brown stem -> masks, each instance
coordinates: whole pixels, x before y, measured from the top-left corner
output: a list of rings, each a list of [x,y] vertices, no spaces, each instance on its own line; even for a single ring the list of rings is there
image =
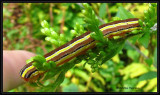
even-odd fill
[[[60,27],[60,33],[64,34],[62,33],[64,33],[63,29],[65,22],[65,9],[62,10],[63,16]]]
[[[50,25],[53,26],[53,16],[52,11],[53,3],[50,3],[49,13],[50,15]]]
[[[108,15],[108,19],[111,20],[111,13],[110,15],[108,4],[106,6],[106,10]]]

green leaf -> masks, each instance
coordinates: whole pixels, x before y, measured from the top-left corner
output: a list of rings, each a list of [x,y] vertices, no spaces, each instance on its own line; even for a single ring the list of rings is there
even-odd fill
[[[50,64],[51,68],[52,68],[56,67],[56,63],[53,61],[49,61],[48,64]]]
[[[50,64],[46,62],[45,63],[44,61],[43,66],[46,70],[50,69]]]
[[[62,88],[62,91],[65,92],[79,92],[78,87],[78,86],[72,83],[71,84]]]
[[[126,87],[128,89],[122,89],[124,93],[125,92],[135,92],[136,89],[132,89],[130,88],[135,87],[138,81],[138,79],[136,78],[132,79],[129,79],[125,81],[123,81],[123,87]]]
[[[125,42],[125,40],[112,40],[107,43],[107,47],[105,47],[105,50],[106,54],[103,59],[102,63],[103,63],[111,58],[118,53],[119,53],[120,49],[121,51],[124,46]],[[113,48],[113,46],[114,46],[114,47]]]
[[[154,61],[153,65],[157,68],[157,46],[154,51]]]
[[[118,17],[123,19],[134,18],[134,14],[133,16],[129,11],[124,8],[125,7],[120,6],[118,9],[118,13],[117,11],[116,17]]]
[[[45,20],[41,22],[41,26],[44,28],[48,28],[49,26],[48,22]]]
[[[56,75],[60,72],[62,71],[54,68],[50,70],[52,70],[53,71],[49,71],[44,74],[44,80],[43,78],[44,81],[50,78],[56,77],[54,76]]]
[[[44,56],[41,55],[37,55],[33,57],[33,60],[38,62],[41,63],[46,62],[46,60]]]
[[[137,40],[138,39],[142,36],[139,35],[135,35],[137,36],[134,36],[128,40],[133,44],[135,44]]]
[[[27,64],[33,61],[33,58],[31,58],[27,60],[26,61]]]
[[[89,75],[85,72],[81,70],[77,69],[74,69],[74,74],[79,77],[81,77],[84,81],[88,81],[89,79]]]
[[[148,72],[139,77],[139,81],[148,80],[148,79],[152,79],[156,77],[157,77],[157,72],[151,71],[149,72]]]
[[[63,87],[67,86],[71,81],[70,78],[65,78],[62,84],[60,85]]]
[[[128,57],[129,57],[133,60],[137,62],[139,57],[139,53],[136,52],[138,51],[132,50],[128,50],[127,53]]]
[[[83,4],[83,5],[85,8],[86,9],[82,11],[83,15],[85,18],[84,20],[87,25],[87,29],[90,31],[95,32],[96,35],[94,36],[95,40],[97,40],[103,43],[104,42],[105,42],[103,35],[103,34],[99,29],[99,24],[100,22],[96,16],[92,8],[86,3]]]
[[[144,33],[140,39],[138,41],[146,48],[147,48],[149,43],[150,38],[150,34],[151,33],[148,32]]]
[[[102,19],[106,14],[106,3],[102,3],[99,9],[99,15]]]
[[[52,83],[52,89],[54,89],[61,84],[64,80],[65,76],[65,72],[61,72],[60,74],[54,83],[53,85]]]
[[[144,61],[150,66],[153,64],[153,60],[150,58],[149,58]]]

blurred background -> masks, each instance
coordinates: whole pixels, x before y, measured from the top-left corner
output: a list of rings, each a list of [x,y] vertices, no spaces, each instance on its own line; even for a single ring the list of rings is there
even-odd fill
[[[122,51],[120,52],[111,59],[102,65],[98,72],[91,73],[91,69],[89,65],[83,66],[83,64],[78,64],[73,68],[68,71],[65,75],[65,79],[60,87],[56,88],[56,92],[157,92],[157,77],[153,77],[151,76],[157,72],[157,34],[151,34],[149,38],[148,44],[148,48],[139,43],[138,42],[136,37],[129,39],[130,44],[126,43]],[[83,24],[82,12],[80,11],[83,9],[81,3],[3,3],[3,50],[25,50],[30,51],[34,53],[43,55],[47,53],[55,48],[51,43],[44,40],[46,36],[41,31],[42,25],[41,27],[41,23],[44,19],[48,22],[51,27],[53,27],[56,32],[61,33],[67,33],[71,31],[74,27],[76,23]],[[100,17],[106,23],[112,20],[112,18],[117,16],[119,8],[122,7],[129,11],[137,18],[144,20],[144,11],[149,9],[149,3],[90,3],[90,5],[94,10],[96,15]],[[9,91],[10,92],[39,92],[44,88],[37,87],[33,87],[28,84],[23,85]],[[126,89],[122,87],[131,87],[130,89]],[[146,57],[151,60],[146,61]],[[135,50],[138,49],[139,51]]]

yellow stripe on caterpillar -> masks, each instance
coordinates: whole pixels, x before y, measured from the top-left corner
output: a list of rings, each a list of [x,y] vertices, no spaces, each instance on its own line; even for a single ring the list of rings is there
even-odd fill
[[[131,22],[127,22],[127,24],[134,24],[139,22],[137,21],[129,21]]]
[[[57,64],[58,64],[73,56],[74,56],[87,48],[95,44],[95,41],[91,43],[85,46],[84,46],[81,48],[70,54],[62,58],[55,62]]]
[[[139,22],[137,21],[132,21],[128,22],[123,22],[111,25],[106,26],[100,29],[102,31],[107,30],[105,29],[113,28],[119,26],[130,24],[135,24]]]
[[[34,68],[34,66],[32,64],[31,66],[25,69],[22,75],[22,77],[25,77],[26,73],[30,70]]]
[[[61,53],[66,51],[77,44],[78,44],[86,40],[90,37],[90,35],[86,35],[86,36],[78,40],[66,47],[60,50],[48,57],[46,57],[46,61],[50,60],[51,59]]]

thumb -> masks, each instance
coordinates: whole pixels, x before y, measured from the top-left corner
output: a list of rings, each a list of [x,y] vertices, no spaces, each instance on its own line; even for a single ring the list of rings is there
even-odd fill
[[[7,91],[17,87],[22,84],[25,82],[20,78],[20,77],[19,73],[21,69],[26,64],[26,60],[34,56],[35,56],[35,54],[24,50],[4,50],[3,53],[3,91]]]

